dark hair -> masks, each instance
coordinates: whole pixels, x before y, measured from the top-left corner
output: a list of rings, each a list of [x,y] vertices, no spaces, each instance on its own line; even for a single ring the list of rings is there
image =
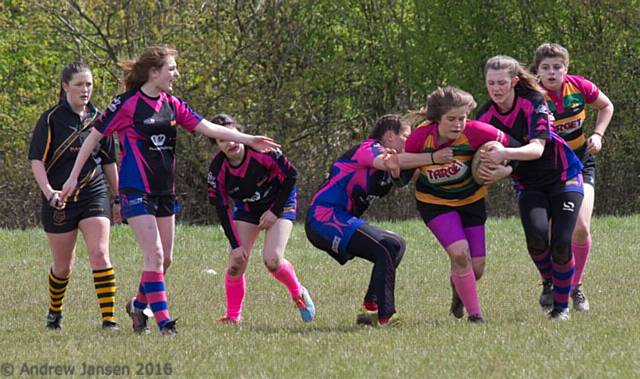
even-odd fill
[[[491,69],[494,70],[506,70],[511,77],[519,77],[519,80],[516,86],[520,86],[530,90],[539,92],[543,94],[545,93],[544,89],[539,85],[536,77],[527,70],[516,60],[509,56],[499,55],[491,58],[486,62],[484,70],[484,75],[486,79],[487,72]]]
[[[75,74],[86,71],[91,72],[89,68],[85,63],[78,61],[73,61],[65,66],[61,74],[60,80],[60,84],[59,101],[61,102],[66,98],[66,93],[63,87],[63,83],[68,84],[72,79]]]
[[[418,111],[411,112],[407,117],[412,125],[416,125],[425,121],[438,122],[441,120],[442,116],[452,109],[462,107],[467,107],[470,114],[477,105],[472,95],[465,91],[453,86],[446,86],[444,87],[439,87],[428,96],[426,107]]]
[[[375,139],[381,141],[387,131],[391,130],[394,134],[398,134],[403,125],[407,125],[402,116],[398,114],[386,114],[377,119],[374,128],[370,134],[368,138]]]
[[[559,58],[563,60],[565,67],[569,67],[569,54],[566,48],[556,43],[544,43],[537,48],[534,55],[534,61],[531,66],[530,69],[533,74],[537,73],[538,67],[544,59],[549,58]]]
[[[219,113],[214,116],[210,121],[210,122],[226,127],[235,129],[240,132],[244,132],[244,126],[240,124],[231,116],[227,114],[223,113]],[[217,145],[217,139],[213,138],[208,138],[212,145]]]
[[[149,75],[149,70],[152,68],[160,69],[166,62],[168,57],[177,57],[179,54],[177,50],[164,45],[159,45],[146,48],[139,57],[135,59],[122,61],[120,65],[124,72],[124,77],[125,87],[127,91],[133,88],[139,87],[147,82]]]

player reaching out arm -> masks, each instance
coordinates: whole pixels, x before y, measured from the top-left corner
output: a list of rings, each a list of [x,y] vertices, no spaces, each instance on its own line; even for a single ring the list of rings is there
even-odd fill
[[[548,316],[553,320],[569,320],[568,300],[575,264],[571,249],[571,236],[583,198],[582,178],[581,174],[582,164],[564,140],[555,133],[545,100],[535,78],[514,59],[507,56],[497,56],[488,60],[485,66],[485,83],[491,99],[479,111],[478,120],[489,123],[518,141],[524,146],[517,148],[495,148],[487,153],[487,158],[495,163],[507,159],[520,159],[519,165],[512,174],[517,194],[521,220],[524,228],[528,251],[543,280],[543,291],[540,297],[540,305],[546,309],[552,308]]]
[[[198,132],[212,138],[223,138],[249,144],[259,150],[279,147],[267,137],[251,136],[209,122],[196,113],[182,100],[172,95],[172,83],[180,77],[176,64],[177,50],[164,46],[155,46],[145,49],[137,59],[123,62],[126,92],[115,97],[105,113],[100,117],[91,133],[80,149],[75,165],[63,187],[62,194],[63,198],[70,195],[77,185],[78,173],[94,146],[102,137],[117,133],[122,151],[120,166],[120,192],[122,218],[127,220],[135,235],[144,256],[143,270],[135,299],[127,304],[127,312],[132,317],[134,332],[148,333],[147,318],[143,311],[148,304],[152,309],[160,332],[164,335],[176,335],[175,321],[169,315],[164,276],[172,260],[175,228],[175,214],[179,208],[174,191],[176,124],[191,132]]]

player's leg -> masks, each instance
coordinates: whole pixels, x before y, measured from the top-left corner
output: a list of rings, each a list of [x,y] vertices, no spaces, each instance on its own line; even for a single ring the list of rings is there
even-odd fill
[[[62,328],[63,306],[63,302],[65,294],[75,262],[76,248],[77,229],[69,231],[62,233],[46,233],[52,257],[52,265],[48,277],[49,301],[46,328],[54,330]]]
[[[404,240],[395,234],[368,224],[361,224],[352,235],[346,250],[353,255],[368,260],[374,264],[371,281],[375,290],[378,309],[378,323],[384,325],[390,322],[394,322],[393,317],[396,312],[395,303],[395,290],[396,268],[404,253],[405,245]]]
[[[307,289],[302,286],[299,281],[293,266],[288,260],[284,258],[285,250],[293,228],[293,223],[290,219],[279,218],[265,233],[265,237],[263,253],[263,260],[265,265],[271,274],[279,281],[286,286],[304,321],[308,322],[313,320],[315,316],[315,307]]]
[[[249,261],[251,250],[260,231],[257,224],[251,222],[236,220],[235,225],[241,244],[244,249],[241,252],[237,250],[232,251],[229,256],[229,263],[225,273],[226,312],[224,316],[217,321],[221,323],[239,323],[241,320],[242,309],[246,293],[246,285],[245,272]]]
[[[164,335],[164,329],[171,330],[175,330],[174,321],[170,318],[164,278],[164,270],[163,263],[164,257],[158,223],[155,215],[148,214],[144,214],[133,217],[127,217],[128,222],[134,234],[143,253],[144,264],[141,280],[141,284],[146,300],[154,314],[155,319],[160,330]],[[142,312],[146,304],[139,304],[136,301],[135,306],[137,311]],[[174,216],[171,216],[162,221],[167,222],[175,222]]]
[[[519,193],[518,199],[518,203],[522,225],[524,230],[529,255],[536,267],[542,279],[542,292],[539,298],[539,303],[543,310],[548,311],[553,305],[552,274],[552,270],[551,257],[549,251],[549,225],[551,212],[550,209],[551,205],[547,195],[543,192],[530,190]]]
[[[571,249],[571,238],[576,222],[583,197],[582,192],[565,192],[552,197],[551,201],[552,221],[553,219],[550,247],[550,253],[552,262],[554,307],[550,314],[550,318],[558,320],[565,320],[569,318],[568,307],[568,303],[575,270],[575,261]]]
[[[589,311],[589,303],[582,288],[582,280],[586,266],[588,262],[590,251],[592,246],[591,225],[595,197],[594,188],[586,179],[583,187],[584,197],[573,234],[572,239],[572,250],[576,265],[574,279],[573,279],[571,296],[573,300],[574,309],[578,311]]]
[[[109,250],[110,224],[109,218],[105,216],[101,216],[85,218],[80,221],[79,226],[84,238],[92,270],[94,285],[102,317],[102,327],[106,330],[116,330],[119,328],[115,320],[115,303],[116,285],[115,272],[110,261]]]

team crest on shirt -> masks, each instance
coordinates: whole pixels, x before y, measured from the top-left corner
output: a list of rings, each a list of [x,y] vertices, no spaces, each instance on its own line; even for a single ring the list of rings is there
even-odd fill
[[[217,181],[214,174],[212,172],[208,172],[207,179],[207,183],[213,187],[213,189],[216,189],[217,187]]]
[[[109,111],[114,112],[118,109],[117,108],[121,105],[121,98],[120,96],[116,96],[108,106]]]
[[[447,165],[428,166],[422,169],[422,173],[429,183],[436,184],[444,184],[462,179],[468,176],[469,167],[458,160],[454,160]]]
[[[166,136],[163,134],[160,134],[156,135],[152,135],[150,138],[152,142],[155,146],[159,147],[163,146],[166,139]]]
[[[546,114],[550,113],[549,112],[549,110],[546,104],[542,103],[536,108],[535,113]]]

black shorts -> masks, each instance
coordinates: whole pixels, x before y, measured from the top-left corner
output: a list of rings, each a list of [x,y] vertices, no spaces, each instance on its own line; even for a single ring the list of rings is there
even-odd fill
[[[51,207],[45,199],[42,204],[42,222],[45,232],[50,233],[66,233],[77,229],[80,221],[87,218],[96,217],[105,217],[110,219],[111,215],[111,206],[109,198],[106,192],[97,194],[90,198],[76,202],[67,202],[66,207],[61,210]]]
[[[596,161],[595,156],[587,152],[586,151],[584,155],[581,160],[584,167],[582,172],[584,184],[589,184],[595,188],[596,170]]]
[[[417,201],[417,208],[421,217],[426,224],[429,224],[432,220],[441,215],[454,211],[458,213],[462,222],[463,228],[471,227],[485,224],[487,217],[486,208],[484,198],[473,203],[467,205],[456,207],[447,206],[443,205],[429,204]]]

